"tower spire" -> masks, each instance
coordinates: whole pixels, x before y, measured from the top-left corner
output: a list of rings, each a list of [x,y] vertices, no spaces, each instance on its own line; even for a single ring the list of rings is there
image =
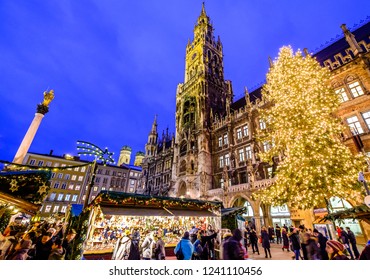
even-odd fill
[[[156,134],[157,132],[157,115],[156,113],[152,126],[151,134],[152,133]]]
[[[204,1],[203,3],[202,1],[202,6],[201,15],[202,15],[206,16],[205,5]]]
[[[341,27],[342,30],[344,34],[346,40],[350,46],[355,56],[356,55],[359,53],[363,52],[361,48],[358,44],[357,40],[356,40],[354,35],[347,29],[346,24],[342,24]]]

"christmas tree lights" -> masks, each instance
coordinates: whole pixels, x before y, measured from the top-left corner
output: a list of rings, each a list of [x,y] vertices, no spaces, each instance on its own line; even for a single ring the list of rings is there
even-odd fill
[[[259,194],[263,202],[274,205],[282,205],[287,202],[291,207],[301,209],[308,209],[323,203],[324,199],[335,195],[345,199],[361,200],[361,187],[357,180],[358,172],[362,170],[365,164],[364,158],[360,155],[354,157],[348,148],[341,142],[340,135],[344,128],[334,114],[340,103],[339,97],[330,86],[330,73],[328,69],[322,68],[316,60],[309,55],[303,56],[299,50],[294,54],[291,47],[283,47],[280,51],[278,59],[272,65],[267,76],[267,82],[263,88],[263,98],[266,102],[259,109],[260,118],[265,121],[267,128],[257,132],[259,141],[269,143],[270,149],[259,154],[261,160],[271,163],[273,158],[277,156],[281,159],[275,174],[275,181],[273,185]]]

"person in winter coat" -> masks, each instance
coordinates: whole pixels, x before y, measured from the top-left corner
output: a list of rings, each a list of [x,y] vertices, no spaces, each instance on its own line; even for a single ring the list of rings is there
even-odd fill
[[[348,260],[348,259],[344,253],[345,248],[343,244],[338,241],[334,240],[328,240],[326,244],[326,250],[329,256],[329,260]],[[343,232],[340,233],[343,234]]]
[[[361,253],[360,258],[359,256],[359,260],[370,260],[370,240],[369,240],[366,245],[362,252]]]
[[[144,260],[149,260],[152,258],[153,252],[154,246],[155,248],[154,233],[152,232],[145,237],[143,242],[141,246],[142,250],[142,256]]]
[[[308,259],[306,247],[306,241],[304,237],[304,236],[307,231],[307,230],[304,225],[299,225],[298,230],[299,237],[301,249],[302,249],[303,258],[301,257],[302,259],[306,260]]]
[[[318,240],[318,241],[320,252],[321,260],[328,260],[329,258],[326,249],[326,244],[328,240],[325,236],[316,229],[313,230],[313,234]]]
[[[356,238],[354,234],[350,229],[349,227],[346,227],[347,233],[349,240],[350,243],[354,254],[356,259],[358,259],[360,255],[359,251],[358,250],[357,245]]]
[[[66,260],[70,260],[72,257],[72,253],[73,241],[76,236],[77,233],[76,232],[74,229],[70,229],[68,233],[64,240],[63,241],[62,245],[66,252],[65,257]]]
[[[244,246],[243,246],[241,242],[243,238],[241,230],[237,228],[233,231],[233,235],[224,242],[223,247],[223,259],[226,260],[242,260],[245,258],[246,250]]]
[[[155,244],[154,253],[154,258],[157,260],[165,260],[166,255],[165,252],[165,244],[160,235],[154,235]]]
[[[281,244],[282,242],[281,227],[277,224],[276,223],[275,229],[275,233],[277,240],[277,244]]]
[[[203,249],[202,254],[201,252],[200,259],[203,260],[208,260],[210,257],[209,250],[208,248],[210,240],[211,240],[217,237],[218,231],[210,235],[207,235],[205,230],[201,230],[199,234],[198,239],[200,239],[200,243]]]
[[[231,237],[232,237],[232,233],[230,232],[225,232],[223,236],[221,242],[221,248],[220,246],[221,252],[221,258],[224,259],[224,250],[225,242],[226,244]],[[197,247],[196,243],[192,244],[194,245],[194,250],[197,251]],[[199,243],[200,245],[200,242],[198,238]],[[198,259],[200,258],[196,258],[194,259]]]
[[[128,260],[140,260],[139,241],[140,243],[140,233],[138,229],[136,228],[135,228],[132,233],[131,236],[131,243],[129,253]]]
[[[64,260],[66,252],[62,245],[62,240],[58,238],[56,238],[53,243],[51,248],[52,248],[51,252],[49,256],[48,260]]]
[[[275,239],[274,239],[275,237],[274,233],[275,234],[274,228],[270,226],[268,226],[268,230],[269,240],[271,243],[274,243]]]
[[[213,238],[207,241],[208,248],[209,258],[210,259],[215,259],[215,242],[216,244],[215,238]],[[215,232],[211,225],[208,225],[207,230],[207,235],[210,236],[214,234]]]
[[[11,253],[13,250],[17,242],[17,240],[15,236],[17,232],[13,230],[12,231],[10,226],[8,226],[4,231],[2,235],[0,232],[0,260],[6,259]]]
[[[186,231],[183,236],[182,238],[177,244],[174,250],[175,256],[180,249],[180,247],[182,251],[184,256],[184,260],[191,260],[194,251],[194,247],[190,240],[190,236],[189,232]]]
[[[192,260],[200,260],[200,256],[201,256],[203,252],[203,248],[201,244],[201,238],[200,234],[198,234],[195,241],[193,242],[192,243],[194,248],[193,257],[192,255]],[[232,236],[230,232],[229,235],[230,238]],[[192,238],[190,234],[190,239],[192,242]],[[206,244],[205,246],[207,246]]]
[[[259,256],[259,254],[258,241],[257,231],[256,233],[255,229],[252,229],[250,232],[250,233],[249,237],[253,253],[257,252]]]
[[[130,235],[130,231],[127,229],[122,235],[116,242],[115,247],[113,251],[112,258],[114,260],[127,260],[129,255],[131,242]]]
[[[268,254],[271,259],[272,255],[271,257],[270,246],[270,238],[269,234],[266,229],[266,227],[262,227],[261,233],[262,243],[262,247],[264,248],[265,254],[265,258],[268,258]]]
[[[312,237],[308,232],[304,234],[304,236],[307,252],[307,260],[320,260],[321,258],[320,250],[317,244],[318,244],[316,238]]]
[[[292,249],[295,255],[295,260],[299,260],[300,256],[300,251],[301,247],[300,244],[301,244],[298,231],[297,228],[294,228],[293,231],[290,236],[290,240],[292,244]]]
[[[282,248],[283,252],[285,248],[288,252],[290,251],[289,246],[289,240],[287,230],[284,228],[282,228],[282,237],[283,243],[282,241],[283,245]]]
[[[46,232],[36,243],[36,251],[35,260],[48,260],[48,258],[51,252],[52,248],[51,249],[53,242],[51,238],[52,234],[50,232]]]
[[[28,258],[28,254],[27,254],[32,245],[32,241],[30,240],[22,240],[22,242],[18,243],[15,247],[15,252],[10,259],[13,260],[25,260]]]

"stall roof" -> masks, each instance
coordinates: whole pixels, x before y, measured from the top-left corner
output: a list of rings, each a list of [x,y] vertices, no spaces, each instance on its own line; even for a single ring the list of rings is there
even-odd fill
[[[344,219],[356,219],[365,221],[370,224],[370,208],[368,207],[364,204],[362,204],[345,210],[334,212],[327,215],[319,221],[325,221],[329,220],[333,221],[338,220],[340,221]]]
[[[169,197],[153,196],[149,196],[145,195],[119,192],[107,191],[101,191],[91,204],[92,205],[100,205],[100,206],[104,214],[143,216],[216,216],[220,216],[221,202],[190,199]]]
[[[29,203],[41,206],[42,202],[47,194],[50,188],[50,183],[48,182],[51,176],[51,171],[43,170],[13,170],[11,171],[5,171],[0,172],[0,193],[8,196],[15,200],[20,199]],[[33,212],[33,207],[31,209]]]

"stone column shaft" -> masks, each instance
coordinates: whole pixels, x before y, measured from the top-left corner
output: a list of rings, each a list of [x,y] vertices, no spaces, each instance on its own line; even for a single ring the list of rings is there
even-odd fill
[[[13,163],[22,164],[23,160],[25,157],[28,151],[36,133],[40,124],[42,119],[43,119],[44,115],[40,113],[35,113],[35,116],[25,136],[24,137],[22,142],[13,160]]]

